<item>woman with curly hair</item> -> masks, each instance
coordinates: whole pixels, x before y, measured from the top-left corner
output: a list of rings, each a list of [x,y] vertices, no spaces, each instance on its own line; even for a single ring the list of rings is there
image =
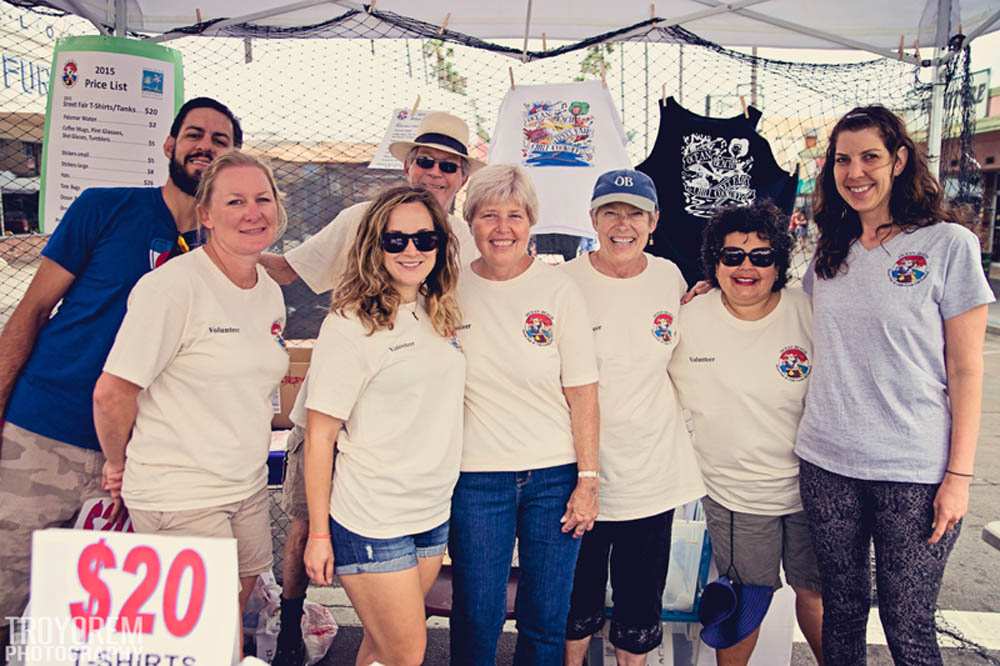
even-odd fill
[[[944,205],[942,190],[899,118],[882,106],[857,107],[838,121],[832,131],[816,197],[816,220],[820,233],[817,254],[804,279],[804,289],[813,297],[815,364],[795,450],[801,459],[800,486],[824,585],[823,653],[826,663],[849,666],[866,663],[866,628],[870,605],[869,547],[874,540],[879,611],[894,661],[903,664],[942,664],[933,614],[944,568],[967,509],[980,421],[982,390],[982,355],[988,304],[993,298],[981,268],[979,242]]]
[[[782,585],[779,568],[795,593],[797,622],[814,653],[819,657],[822,610],[820,577],[799,490],[799,461],[793,451],[813,366],[812,315],[808,297],[798,288],[787,287],[792,239],[787,230],[787,218],[770,202],[721,209],[704,229],[702,264],[713,290],[680,308],[677,329],[677,345],[668,368],[683,407],[690,412],[693,424],[693,439],[708,495],[702,500],[718,571],[768,597]],[[764,612],[737,634],[702,638],[716,649],[717,661],[722,666],[746,666],[754,650]]]
[[[422,664],[426,640],[424,597],[438,574],[448,537],[451,495],[460,470],[465,359],[453,336],[461,318],[455,295],[458,247],[441,207],[429,191],[406,186],[388,189],[375,199],[364,214],[341,281],[314,348],[305,391],[305,479],[309,516],[309,536],[304,558],[308,576],[318,584],[329,585],[336,573],[363,623],[364,633],[356,664]],[[331,476],[335,449],[338,463]]]

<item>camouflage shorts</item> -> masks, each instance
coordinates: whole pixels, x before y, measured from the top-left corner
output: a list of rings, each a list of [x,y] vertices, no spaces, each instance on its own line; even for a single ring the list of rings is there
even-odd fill
[[[304,429],[296,425],[290,432],[286,441],[286,451],[282,484],[282,507],[291,518],[296,519],[308,520],[308,508],[306,498],[304,476]]]
[[[101,488],[101,475],[104,458],[101,452],[77,447],[33,433],[7,422],[3,427],[0,445],[0,619],[21,614],[28,599],[32,531],[40,529],[72,525],[81,506],[88,499],[108,495]]]

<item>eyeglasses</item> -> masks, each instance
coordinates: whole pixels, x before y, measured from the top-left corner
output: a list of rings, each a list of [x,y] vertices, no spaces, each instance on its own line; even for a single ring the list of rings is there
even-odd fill
[[[415,158],[415,162],[421,169],[430,170],[437,164],[441,172],[445,174],[453,174],[457,172],[460,166],[457,162],[436,159],[425,155],[420,155]]]
[[[776,260],[775,251],[771,248],[758,248],[747,252],[740,248],[732,247],[723,247],[720,253],[719,261],[725,266],[730,267],[736,267],[741,266],[745,257],[749,257],[750,263],[754,266],[763,268],[773,266]]]
[[[395,254],[405,251],[411,238],[416,249],[421,252],[426,252],[437,249],[441,239],[440,234],[436,231],[424,230],[411,234],[391,231],[383,232],[381,240],[381,246],[384,251],[388,253]]]

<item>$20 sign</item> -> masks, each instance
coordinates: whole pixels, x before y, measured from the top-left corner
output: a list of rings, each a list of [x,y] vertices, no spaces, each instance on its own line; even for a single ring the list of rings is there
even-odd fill
[[[51,655],[38,663],[99,664],[125,658],[134,665],[173,664],[186,666],[227,664],[232,657],[237,623],[237,564],[235,540],[52,529],[34,533],[31,574],[31,617],[29,627],[29,654]]]

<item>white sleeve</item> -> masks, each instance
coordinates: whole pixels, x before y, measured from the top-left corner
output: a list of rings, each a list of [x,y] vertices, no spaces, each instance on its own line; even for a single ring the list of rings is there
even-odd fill
[[[361,348],[339,329],[338,324],[344,321],[334,314],[328,316],[324,322],[313,350],[306,382],[306,393],[305,408],[347,421],[364,388],[370,379],[368,365]]]
[[[337,280],[345,268],[348,256],[362,218],[367,209],[368,203],[352,206],[342,211],[320,231],[296,247],[288,251],[284,256],[289,264],[314,293],[319,294],[329,291],[335,287]]]
[[[190,294],[163,291],[158,281],[141,279],[130,293],[126,314],[116,336],[113,346],[105,362],[104,371],[146,389],[172,361],[182,346],[191,310]]]
[[[567,276],[564,279],[566,283],[559,296],[560,304],[555,334],[561,362],[561,384],[565,387],[584,386],[598,381],[598,373],[592,328],[584,298],[579,288],[573,280]]]

